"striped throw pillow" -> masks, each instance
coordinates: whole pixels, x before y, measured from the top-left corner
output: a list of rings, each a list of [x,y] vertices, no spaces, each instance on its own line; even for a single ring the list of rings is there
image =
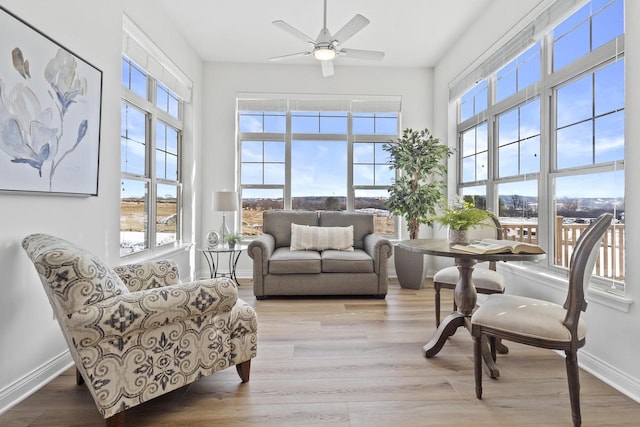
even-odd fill
[[[352,225],[345,227],[323,227],[300,225],[291,223],[291,250],[312,250],[321,251],[330,249],[348,251],[353,251],[354,240],[353,229]]]

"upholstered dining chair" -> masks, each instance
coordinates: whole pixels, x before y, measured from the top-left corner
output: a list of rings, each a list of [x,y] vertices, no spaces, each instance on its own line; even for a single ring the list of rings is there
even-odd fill
[[[560,305],[537,299],[512,295],[490,295],[473,314],[471,320],[471,330],[474,343],[474,368],[476,397],[482,399],[482,369],[481,340],[485,337],[492,341],[499,338],[537,347],[565,351],[565,357],[572,417],[574,426],[581,425],[579,393],[579,371],[577,361],[577,351],[585,344],[586,324],[580,317],[581,312],[586,310],[585,292],[588,286],[601,245],[601,240],[611,224],[612,214],[603,214],[585,230],[576,243],[570,259],[568,292],[564,305]],[[495,360],[495,351],[492,355]]]
[[[124,426],[124,411],[130,408],[193,382],[207,375],[235,365],[243,383],[249,380],[251,359],[257,355],[257,317],[252,307],[239,298],[235,283],[227,278],[210,279],[181,284],[176,263],[168,260],[124,265],[111,269],[95,255],[63,239],[45,234],[32,234],[23,239],[22,245],[35,267],[55,314],[76,366],[78,384],[85,383],[108,426]]]
[[[500,273],[496,272],[496,261],[491,261],[488,268],[474,268],[472,275],[472,279],[477,293],[486,294],[504,293],[505,287],[505,282],[504,278]],[[441,324],[441,289],[455,289],[456,283],[459,277],[459,269],[455,266],[450,266],[440,270],[434,275],[433,280],[435,295],[435,306],[436,328]],[[471,240],[478,240],[483,238],[502,239],[502,227],[497,217],[491,216],[484,221],[482,225],[476,227],[468,230],[468,235]],[[453,311],[458,310],[454,299],[453,306]]]

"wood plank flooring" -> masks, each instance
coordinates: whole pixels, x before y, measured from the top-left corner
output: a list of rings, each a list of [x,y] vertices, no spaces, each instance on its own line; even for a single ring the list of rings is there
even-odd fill
[[[336,298],[272,299],[256,301],[247,282],[240,287],[241,297],[256,307],[259,317],[258,357],[252,361],[251,382],[242,385],[235,369],[231,368],[127,411],[127,426],[275,426],[400,427],[425,426],[570,426],[571,419],[564,360],[554,352],[509,343],[510,354],[497,356],[502,378],[494,381],[485,376],[483,401],[476,400],[474,392],[471,337],[466,330],[459,330],[435,358],[427,359],[421,355],[421,348],[430,338],[435,328],[432,287],[419,290],[405,290],[392,281],[387,299]],[[0,416],[0,425],[8,427],[38,426],[63,427],[104,425],[86,388],[75,384],[74,370],[70,369],[29,398]],[[583,426],[636,426],[640,421],[640,405],[589,374],[580,371]],[[451,291],[443,293],[443,313],[451,304]]]

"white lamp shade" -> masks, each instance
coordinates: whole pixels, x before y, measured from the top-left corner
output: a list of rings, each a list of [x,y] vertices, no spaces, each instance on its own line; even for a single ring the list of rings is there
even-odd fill
[[[229,212],[238,210],[238,193],[233,191],[217,191],[213,193],[212,202],[212,210],[217,211]]]

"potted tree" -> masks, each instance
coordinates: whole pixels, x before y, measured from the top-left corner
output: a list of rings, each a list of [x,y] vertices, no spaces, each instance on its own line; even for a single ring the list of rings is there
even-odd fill
[[[390,156],[391,168],[396,170],[396,179],[389,191],[389,198],[386,204],[387,209],[395,215],[405,218],[410,240],[417,238],[421,223],[431,225],[438,209],[446,205],[446,160],[454,151],[432,135],[428,129],[416,130],[408,128],[403,131],[403,136],[391,144],[385,144],[384,149]],[[395,247],[394,258],[397,276],[401,286],[414,289],[421,288],[424,276],[423,269],[423,256]]]

